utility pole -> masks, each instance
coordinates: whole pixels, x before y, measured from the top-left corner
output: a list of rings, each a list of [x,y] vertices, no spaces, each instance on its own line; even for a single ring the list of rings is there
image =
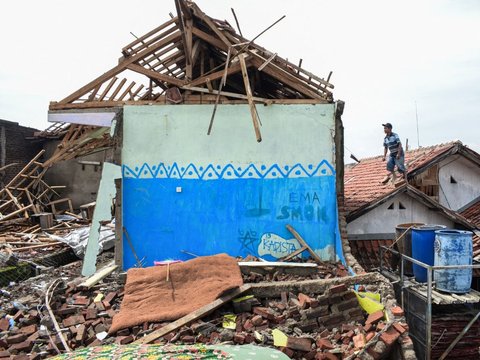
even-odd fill
[[[420,146],[419,133],[419,129],[418,114],[417,103],[415,99],[415,105],[416,117],[416,121],[417,137],[417,144],[419,148]]]

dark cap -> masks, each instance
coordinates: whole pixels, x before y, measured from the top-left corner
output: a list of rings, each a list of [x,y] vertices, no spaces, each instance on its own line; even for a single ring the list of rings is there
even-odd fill
[[[384,127],[387,127],[391,129],[392,129],[392,124],[390,123],[386,123],[381,125]]]

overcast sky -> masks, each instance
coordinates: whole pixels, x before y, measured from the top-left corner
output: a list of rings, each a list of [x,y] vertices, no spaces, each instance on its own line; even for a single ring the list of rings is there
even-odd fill
[[[290,0],[198,0],[197,4],[209,15],[235,24],[230,8],[235,8],[244,37],[252,38],[284,14],[285,19],[258,39],[257,43],[295,63],[302,57],[304,68],[324,78],[333,70],[334,98],[346,101],[344,116],[346,156],[352,152],[359,158],[382,154],[383,122],[391,122],[404,143],[407,137],[410,147],[427,146],[458,139],[480,153],[480,132],[477,127],[480,116],[480,0],[405,0],[401,1],[371,0],[303,0],[294,2]],[[134,39],[130,32],[139,36],[169,19],[169,12],[175,13],[174,0],[144,0],[140,2],[103,0],[75,2],[52,0],[37,1],[26,0],[4,2],[0,16],[0,118],[40,129],[47,128],[47,111],[50,100],[60,100],[116,65],[122,47]],[[417,133],[416,106],[418,114],[418,138]]]

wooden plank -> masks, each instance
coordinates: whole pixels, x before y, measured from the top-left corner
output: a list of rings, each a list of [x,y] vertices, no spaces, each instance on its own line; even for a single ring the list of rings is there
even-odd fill
[[[192,3],[192,9],[195,15],[201,19],[218,37],[227,47],[228,48],[232,47],[232,44],[227,38],[221,30],[219,30],[212,20],[204,13],[201,10],[195,3]],[[232,48],[232,53],[234,54],[238,53],[236,49]]]
[[[188,82],[183,85],[186,86],[193,87],[198,86],[204,84],[208,81],[206,80],[213,81],[222,78],[224,75],[225,70],[223,68],[222,70],[207,74],[192,81],[188,83]],[[238,63],[232,64],[234,65],[229,66],[227,72],[227,76],[237,73],[241,71],[241,65]],[[247,60],[247,64],[250,65],[248,61]]]
[[[322,96],[306,85],[299,79],[293,75],[288,73],[287,72],[271,63],[269,63],[262,71],[266,73],[281,82],[291,87],[299,92],[305,96],[313,98],[321,98]],[[253,55],[252,62],[257,68],[261,66],[268,59],[265,59],[259,55],[253,52],[248,52]]]
[[[142,85],[141,83],[133,93],[131,93],[131,95],[129,99],[129,100],[134,101],[135,99],[135,98],[144,87],[143,83]]]
[[[0,222],[2,222],[11,218],[31,208],[34,205],[29,205],[21,209],[15,211],[4,216],[0,218]]]
[[[102,101],[110,90],[114,84],[118,79],[116,76],[112,78],[109,83],[104,90],[100,95],[98,99],[98,101]]]
[[[136,84],[135,80],[134,82],[133,80],[130,84],[119,97],[117,100],[120,101],[124,100],[123,99],[131,90]]]
[[[177,329],[191,322],[201,318],[207,315],[220,307],[224,304],[237,297],[245,292],[250,289],[251,285],[247,284],[233,290],[226,295],[219,298],[211,303],[206,305],[195,311],[165,326],[134,342],[136,344],[147,344],[152,342],[159,338],[164,336]]]
[[[23,205],[21,205],[17,198],[12,194],[8,188],[6,188],[4,189],[7,194],[11,199],[15,205],[18,209],[23,209]]]
[[[123,87],[127,80],[126,78],[123,78],[118,85],[112,94],[109,98],[109,99],[113,100],[111,99],[115,100],[115,98],[120,91],[122,87]]]
[[[139,53],[122,61],[116,66],[110,70],[106,72],[78,90],[68,96],[58,103],[64,104],[69,103],[77,99],[90,91],[98,85],[118,74],[126,69],[128,65],[135,63],[149,55],[153,53],[157,50],[164,46],[181,38],[181,34],[179,31],[175,31],[175,32],[148,48],[147,48]]]
[[[33,164],[35,163],[37,159],[38,159],[42,156],[45,151],[46,150],[41,150],[30,162],[25,165],[22,169],[5,187],[5,188],[10,187],[15,183],[15,181],[19,179],[23,173],[25,173],[28,168]],[[1,194],[3,190],[4,189],[0,190],[0,194]]]
[[[256,110],[254,102],[252,98],[253,97],[252,92],[250,86],[250,81],[249,81],[247,68],[245,60],[245,54],[240,54],[238,57],[241,66],[243,81],[244,79],[244,84],[247,96],[251,114],[257,142],[262,142],[262,137],[260,132],[260,128],[258,114]]]
[[[292,234],[302,246],[302,247],[306,247],[306,248],[314,260],[319,264],[323,263],[323,262],[320,258],[311,248],[305,241],[297,232],[291,225],[286,225],[286,227]]]
[[[0,210],[4,208],[13,203],[13,202],[12,198],[11,200],[9,200],[4,203],[0,205]]]
[[[188,79],[192,79],[193,73],[193,36],[192,32],[193,24],[193,19],[187,19],[185,22],[186,34],[185,32],[186,47],[187,51],[185,52],[186,62],[186,66],[185,71],[187,80]]]
[[[296,250],[288,255],[280,259],[280,260],[285,261],[289,260],[299,255],[304,251],[308,249],[305,247],[300,247],[300,248]]]
[[[149,77],[150,78],[169,83],[178,87],[184,86],[184,82],[178,79],[159,73],[159,72],[147,69],[139,65],[135,64],[131,64],[126,67],[131,70]]]
[[[122,51],[124,53],[128,53],[129,50],[134,51],[133,47],[143,42],[150,37],[167,27],[174,24],[177,20],[177,17],[175,17],[164,23],[140,37],[139,37],[135,40],[123,48]]]
[[[185,54],[186,59],[186,63],[187,65],[191,64],[191,40],[190,43],[190,48],[187,39],[187,33],[185,29],[185,23],[180,5],[180,4],[179,0],[174,0],[177,12],[178,21],[177,22],[179,28],[182,34],[183,49]],[[190,37],[191,35],[191,30],[190,32]]]
[[[60,242],[56,243],[46,243],[38,245],[29,246],[25,247],[17,248],[12,249],[13,252],[22,252],[37,249],[56,246],[62,245],[66,245],[64,243]]]
[[[218,94],[218,90],[213,89],[213,87],[211,87],[211,83],[207,82],[207,87],[209,83],[210,83],[210,87],[207,89],[199,87],[184,86],[180,89],[186,90],[190,90],[196,92],[214,94]],[[245,95],[236,93],[221,91],[220,94],[222,96],[235,98],[239,99],[248,100],[248,97]],[[251,97],[254,101],[267,104],[271,103],[271,100],[257,97]]]
[[[150,68],[154,68],[156,67],[162,63],[161,56],[162,56],[177,48],[181,45],[181,41],[179,41],[171,44],[172,45],[167,46],[160,51],[153,54],[141,60],[136,64],[138,64],[142,66],[148,64]],[[150,65],[150,64],[153,60],[157,60],[157,63]]]
[[[88,278],[78,285],[78,287],[88,289],[95,285],[100,281],[109,275],[113,272],[119,267],[114,262],[114,261],[109,262],[107,265],[100,269],[94,274]]]
[[[208,43],[216,47],[221,50],[228,51],[228,46],[224,43],[211,35],[204,32],[196,27],[192,27],[192,34],[203,40]]]

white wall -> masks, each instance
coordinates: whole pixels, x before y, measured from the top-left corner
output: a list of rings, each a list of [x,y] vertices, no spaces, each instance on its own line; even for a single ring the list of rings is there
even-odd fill
[[[453,227],[453,222],[438,212],[430,210],[422,203],[403,193],[398,195],[351,222],[347,226],[347,230],[348,234],[366,234],[389,233],[394,233],[396,225],[407,223],[411,223],[415,222],[429,224],[440,224],[449,227]],[[387,208],[393,203],[395,207],[391,210]],[[404,209],[399,209],[399,202],[406,208]]]
[[[455,155],[446,159],[440,163],[439,170],[439,181],[440,185],[439,194],[439,201],[443,206],[456,211],[476,198],[480,195],[480,167],[476,164],[459,155]],[[451,176],[455,179],[457,183],[451,183]]]

